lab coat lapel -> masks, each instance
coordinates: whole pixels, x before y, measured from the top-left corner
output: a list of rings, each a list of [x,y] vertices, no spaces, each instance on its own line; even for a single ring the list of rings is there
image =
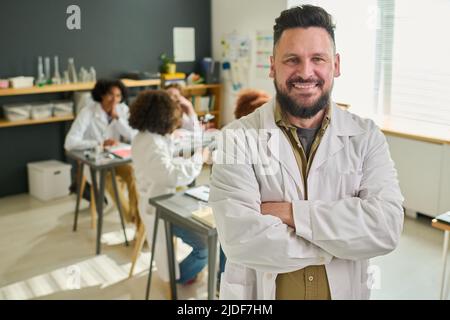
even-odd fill
[[[109,136],[107,132],[108,124],[106,116],[106,114],[103,110],[100,104],[101,103],[96,103],[95,106],[93,114],[93,120],[95,123],[95,127],[98,128],[99,132],[106,136],[110,137]]]
[[[296,185],[304,196],[304,189],[299,169],[290,143],[285,135],[279,127],[275,123],[274,114],[275,104],[275,100],[273,99],[261,108],[261,127],[269,130],[267,138],[268,138],[267,146],[271,154],[283,167],[293,179]],[[278,137],[275,137],[271,131],[277,132]]]
[[[353,136],[364,133],[364,131],[355,121],[350,113],[339,108],[333,103],[332,108],[331,121],[319,145],[310,168],[310,172],[317,170],[322,165],[335,154],[343,149],[344,145],[340,137],[349,136]]]

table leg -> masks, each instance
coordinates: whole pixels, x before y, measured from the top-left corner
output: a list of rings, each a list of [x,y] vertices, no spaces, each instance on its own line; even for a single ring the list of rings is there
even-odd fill
[[[444,231],[444,240],[442,256],[443,262],[443,267],[441,280],[440,299],[442,300],[446,300],[448,296],[448,293],[446,289],[447,285],[446,274],[447,259],[448,251],[449,237],[450,231]]]
[[[151,250],[151,254],[149,271],[147,283],[146,294],[146,300],[150,299],[149,298],[151,283],[152,271],[152,267],[153,263],[156,244],[157,234],[158,229],[159,215],[158,210],[156,210],[154,224],[152,239]]]
[[[101,236],[102,232],[103,214],[104,191],[105,187],[105,170],[103,169],[100,170],[100,185],[98,190],[97,183],[96,170],[91,168],[92,187],[94,188],[94,194],[96,199],[97,215],[97,230],[96,249],[96,253],[98,256],[101,252]]]
[[[216,291],[217,271],[217,234],[208,236],[208,300],[214,300]]]
[[[83,162],[79,162],[78,164],[77,181],[77,196],[75,212],[74,218],[73,231],[76,231],[77,229],[77,225],[79,210],[79,208],[82,196],[80,193],[82,188],[81,187],[83,174],[84,164]]]
[[[165,223],[165,231],[167,247],[168,258],[168,262],[170,281],[171,292],[172,300],[177,300],[176,280],[175,269],[175,255],[173,241],[173,235],[172,231],[171,224],[170,222],[166,220]]]
[[[127,247],[129,245],[126,233],[126,230],[123,216],[121,203],[120,200],[118,192],[116,177],[114,168],[111,168],[110,171],[111,173],[112,183],[114,191],[114,195],[116,199],[117,208],[118,210],[121,223],[125,239],[125,243]]]

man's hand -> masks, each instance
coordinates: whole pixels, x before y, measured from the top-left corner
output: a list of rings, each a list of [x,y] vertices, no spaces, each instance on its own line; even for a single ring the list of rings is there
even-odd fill
[[[112,139],[106,139],[103,143],[103,147],[107,147],[116,145],[119,143],[116,140]]]
[[[281,219],[283,223],[284,223],[295,229],[295,225],[293,217],[292,204],[289,202],[263,202],[261,205],[261,214],[267,215],[272,215],[277,217]]]

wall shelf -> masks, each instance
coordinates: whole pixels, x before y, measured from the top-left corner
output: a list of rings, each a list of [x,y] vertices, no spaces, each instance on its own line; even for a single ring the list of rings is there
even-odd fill
[[[39,87],[36,86],[28,88],[20,88],[16,89],[12,88],[4,89],[0,89],[0,96],[12,96],[19,95],[38,94],[75,91],[91,90],[94,86],[96,82],[85,82],[83,83],[74,83],[66,84],[50,85]],[[121,79],[125,86],[129,87],[152,86],[159,86],[161,82],[159,79],[138,80],[126,79]]]
[[[7,127],[21,126],[28,125],[40,124],[57,122],[70,121],[74,119],[74,116],[66,116],[64,117],[53,117],[44,119],[40,119],[36,120],[30,119],[18,121],[9,121],[4,119],[0,119],[0,128]]]
[[[63,92],[90,90],[95,86],[95,82],[86,82],[82,83],[77,83],[53,85],[49,85],[41,87],[33,86],[35,87],[15,89],[14,88],[0,89],[0,97],[5,96],[11,96],[35,94],[39,94]],[[30,119],[19,121],[9,121],[5,119],[0,119],[0,128],[49,123],[66,121],[70,121],[74,119],[74,116],[69,116],[65,117],[54,117],[36,120]],[[160,86],[161,81],[158,79],[138,80],[126,79],[121,79],[126,87]]]

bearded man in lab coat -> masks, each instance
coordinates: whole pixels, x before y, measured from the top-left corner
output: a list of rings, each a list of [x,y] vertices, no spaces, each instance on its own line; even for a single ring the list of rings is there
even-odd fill
[[[235,121],[225,128],[215,161],[211,181],[210,203],[214,212],[220,241],[228,260],[221,280],[220,299],[368,299],[372,280],[368,259],[391,252],[397,246],[403,225],[402,195],[399,188],[396,171],[390,156],[385,137],[371,120],[364,119],[338,108],[330,99],[334,78],[340,76],[340,56],[335,51],[334,27],[331,16],[321,7],[306,5],[282,11],[274,27],[274,46],[270,72],[276,89],[276,97],[248,116]],[[269,161],[255,161],[255,149],[258,156]]]

